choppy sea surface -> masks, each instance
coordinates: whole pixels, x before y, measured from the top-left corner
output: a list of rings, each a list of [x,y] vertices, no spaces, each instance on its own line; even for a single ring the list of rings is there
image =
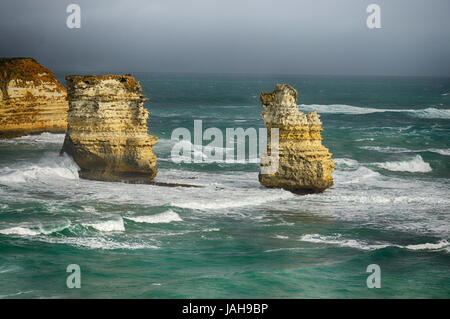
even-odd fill
[[[450,292],[450,79],[291,76],[147,74],[132,74],[141,82],[150,113],[149,132],[160,137],[154,151],[158,157],[158,180],[201,185],[203,188],[171,188],[159,186],[89,181],[78,178],[77,165],[67,156],[58,156],[65,135],[47,133],[0,141],[0,298],[316,298],[449,298]],[[337,165],[334,174],[335,185],[320,194],[301,196],[279,189],[266,189],[258,183],[259,163],[172,163],[170,154],[174,142],[170,139],[173,129],[184,126],[192,131],[194,120],[203,120],[203,128],[217,127],[225,133],[226,128],[263,128],[259,98],[260,91],[272,91],[276,83],[288,83],[298,89],[300,109],[306,112],[317,109],[324,125],[323,142],[330,150]],[[81,269],[81,289],[69,289],[66,285],[68,264],[78,264]],[[368,289],[366,267],[375,263],[381,268],[381,288]],[[64,72],[57,75],[64,84]]]

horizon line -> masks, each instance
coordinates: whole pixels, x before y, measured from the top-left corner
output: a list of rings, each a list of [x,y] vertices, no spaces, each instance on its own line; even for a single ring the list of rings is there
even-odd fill
[[[405,74],[347,74],[343,73],[335,74],[313,73],[288,73],[266,72],[221,72],[183,71],[129,71],[115,70],[107,71],[103,69],[92,70],[89,74],[81,70],[59,69],[52,69],[53,72],[67,73],[71,75],[84,75],[88,74],[93,75],[120,74],[118,75],[144,73],[149,74],[162,74],[185,75],[241,75],[264,76],[308,76],[331,77],[368,77],[372,78],[379,77],[402,78],[433,78],[450,79],[450,75],[416,74],[407,75]],[[84,73],[76,73],[78,72],[82,72]]]

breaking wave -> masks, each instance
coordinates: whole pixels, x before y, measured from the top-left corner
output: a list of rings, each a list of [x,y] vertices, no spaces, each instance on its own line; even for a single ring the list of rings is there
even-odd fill
[[[368,244],[364,242],[351,239],[343,239],[341,234],[333,236],[324,236],[317,234],[307,234],[300,237],[300,241],[315,243],[320,243],[337,245],[341,247],[355,248],[362,250],[372,250],[384,248],[391,245],[385,244]]]
[[[400,147],[394,147],[386,146],[388,147],[374,146],[361,146],[360,149],[375,151],[383,153],[410,153],[427,152],[431,152],[446,156],[450,156],[450,149],[439,149],[435,148],[425,149],[412,150]]]
[[[125,231],[125,229],[124,222],[122,218],[115,220],[109,220],[92,223],[84,223],[81,225],[85,226],[89,226],[99,231],[104,232],[121,231]]]
[[[417,152],[421,152],[421,150],[410,150],[405,148],[397,147],[392,147],[368,146],[361,146],[360,149],[375,151],[383,153],[404,153]]]
[[[240,164],[259,163],[260,159],[257,157],[239,159],[235,159],[234,148],[220,147],[214,147],[206,145],[202,145],[198,150],[191,141],[185,140],[177,140],[161,139],[155,147],[155,153],[159,152],[167,154],[170,158],[159,157],[158,160],[163,161],[170,161],[174,159],[171,153],[172,148],[176,145],[182,154],[176,156],[176,161],[180,162],[190,163],[200,159],[202,163]],[[230,161],[225,160],[230,157],[234,160]]]
[[[409,245],[405,246],[406,249],[413,250],[440,250],[445,249],[446,251],[450,251],[450,243],[446,240],[442,240],[437,243],[427,243],[423,244]]]
[[[63,144],[65,136],[65,134],[57,134],[45,132],[37,135],[28,135],[10,139],[0,140],[2,142],[0,143],[17,144]]]
[[[427,149],[427,151],[437,153],[441,155],[450,156],[450,149],[437,149],[433,148],[431,149]]]
[[[433,171],[430,164],[424,161],[420,155],[416,155],[413,159],[404,161],[396,161],[381,163],[377,163],[377,166],[392,171],[415,172],[420,172],[424,173]]]
[[[448,109],[427,108],[414,110],[415,109],[389,109],[367,108],[361,107],[342,104],[320,105],[308,105],[302,104],[299,105],[301,110],[310,111],[317,110],[318,113],[324,114],[328,113],[337,114],[347,114],[351,115],[366,114],[374,113],[395,112],[404,112],[416,117],[425,118],[431,118],[450,119],[450,110]]]
[[[131,217],[129,216],[124,218],[131,220],[138,223],[169,223],[175,221],[183,221],[183,219],[175,212],[171,210],[169,210],[162,213],[154,215],[141,216]]]
[[[48,235],[54,233],[63,231],[71,226],[71,222],[67,221],[61,225],[53,226],[45,226],[45,227],[41,225],[37,226],[18,226],[7,228],[0,230],[0,234],[7,235],[30,236],[44,235]]]
[[[318,234],[305,234],[298,240],[305,242],[324,244],[336,245],[340,247],[353,248],[363,250],[375,250],[384,248],[389,247],[395,247],[403,249],[412,250],[416,251],[423,250],[437,251],[444,250],[450,253],[450,243],[446,240],[442,240],[436,243],[429,243],[410,245],[401,245],[386,243],[378,243],[370,244],[364,241],[357,240],[353,239],[348,239],[342,238],[341,234],[331,236],[327,236]]]
[[[39,241],[54,244],[63,244],[83,248],[91,249],[112,250],[124,249],[125,250],[150,249],[158,249],[158,246],[142,242],[122,242],[102,237],[40,237],[35,239]]]
[[[283,200],[295,197],[295,195],[287,191],[281,191],[276,193],[278,194],[250,197],[245,196],[241,198],[227,198],[226,200],[223,198],[207,198],[201,201],[181,202],[178,203],[174,202],[169,205],[173,206],[187,209],[198,210],[215,210],[228,209],[240,207],[253,206],[260,205],[268,202],[275,201]]]
[[[13,235],[28,236],[32,236],[39,235],[41,232],[24,227],[11,227],[13,228],[9,228],[0,230],[0,234],[7,235]]]
[[[5,167],[0,169],[0,183],[10,184],[13,183],[25,183],[31,180],[45,180],[51,178],[57,178],[70,179],[74,180],[79,178],[78,173],[79,168],[75,162],[67,155],[60,156],[49,152],[46,157],[42,159],[37,163],[32,165],[12,167]]]

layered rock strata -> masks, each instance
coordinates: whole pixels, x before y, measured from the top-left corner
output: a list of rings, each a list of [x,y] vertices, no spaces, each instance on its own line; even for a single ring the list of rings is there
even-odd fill
[[[67,116],[68,104],[66,98],[66,90],[59,82],[51,71],[41,65],[31,58],[0,58],[0,138],[8,138],[31,134],[46,132],[61,133],[66,132],[67,122]]]
[[[66,76],[69,104],[68,127],[63,147],[61,151],[71,155],[80,168],[79,177],[93,180],[112,181],[120,181],[134,183],[150,183],[157,174],[156,157],[153,152],[153,147],[158,138],[148,134],[147,121],[148,113],[144,106],[146,99],[141,93],[141,85],[130,75],[74,76]]]
[[[261,93],[260,99],[263,107],[262,115],[269,135],[269,141],[267,147],[267,154],[271,155],[272,144],[274,142],[270,136],[271,128],[277,128],[279,136],[278,145],[278,168],[275,173],[263,174],[263,169],[259,175],[259,180],[262,185],[269,187],[280,187],[298,193],[309,193],[320,192],[333,185],[332,173],[336,164],[331,159],[332,154],[322,144],[322,124],[316,110],[306,114],[299,110],[297,103],[298,92],[287,84],[276,85],[275,90],[271,93]],[[261,161],[261,169],[270,164],[266,162]]]

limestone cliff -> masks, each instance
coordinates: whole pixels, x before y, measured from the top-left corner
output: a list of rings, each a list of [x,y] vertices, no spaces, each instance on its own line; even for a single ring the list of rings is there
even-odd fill
[[[322,123],[316,111],[306,114],[299,110],[297,103],[298,92],[287,84],[277,85],[273,93],[261,93],[260,99],[263,107],[262,116],[269,134],[271,128],[279,128],[279,163],[278,170],[272,174],[259,174],[260,183],[268,187],[278,187],[290,190],[297,193],[305,193],[320,192],[333,185],[332,173],[335,165],[327,148],[322,145],[321,140]],[[267,151],[270,156],[271,141],[268,141]],[[268,164],[261,162],[263,167]]]
[[[148,183],[156,176],[156,157],[152,151],[157,138],[148,134],[147,123],[148,113],[144,106],[145,99],[141,93],[141,87],[131,75],[74,76],[66,76],[68,92],[69,109],[68,118],[68,128],[62,150],[72,156],[80,168],[80,177],[88,179],[108,181],[119,181],[135,183]]]
[[[67,116],[68,104],[66,100],[66,89],[60,84],[51,71],[41,65],[31,58],[0,58],[0,138],[4,138],[15,137],[34,133],[49,132],[59,133],[60,132],[65,132],[67,125]]]

